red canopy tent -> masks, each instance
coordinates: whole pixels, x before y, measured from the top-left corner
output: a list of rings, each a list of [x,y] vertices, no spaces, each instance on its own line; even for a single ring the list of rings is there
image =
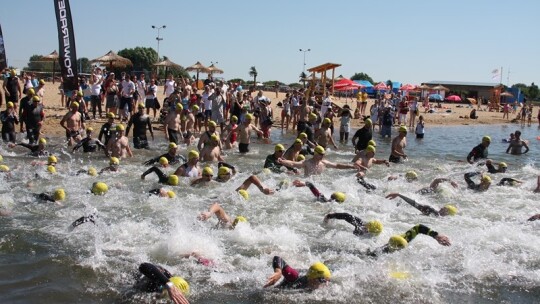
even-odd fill
[[[451,95],[447,97],[446,96],[446,100],[454,102],[460,102],[461,100],[461,98],[459,96],[455,95]]]
[[[347,87],[353,87],[357,88],[361,86],[357,83],[349,79],[345,78],[343,78],[335,83],[333,87],[335,90],[339,90],[340,88]]]
[[[387,90],[388,88],[388,86],[383,82],[381,82],[376,85],[374,87],[375,90]]]
[[[416,86],[411,84],[406,84],[400,87],[401,92],[402,91],[408,91],[415,90],[416,88]]]

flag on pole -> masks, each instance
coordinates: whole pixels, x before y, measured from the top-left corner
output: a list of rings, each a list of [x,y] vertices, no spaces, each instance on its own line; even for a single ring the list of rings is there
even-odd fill
[[[0,24],[0,70],[5,70],[3,69],[7,68],[7,61],[4,43],[2,31],[1,26]]]
[[[492,80],[495,80],[499,78],[500,77],[500,73],[499,69],[495,69],[491,71],[492,75]]]
[[[58,30],[59,48],[59,60],[63,82],[64,91],[71,91],[78,90],[78,80],[77,61],[75,45],[75,40],[71,13],[70,9],[69,0],[53,0],[54,2]]]

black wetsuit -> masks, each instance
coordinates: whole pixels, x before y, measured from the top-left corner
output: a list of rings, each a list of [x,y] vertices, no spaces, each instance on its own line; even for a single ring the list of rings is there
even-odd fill
[[[409,244],[418,234],[422,234],[430,236],[435,239],[438,235],[438,232],[432,230],[428,227],[422,224],[418,224],[401,235]],[[393,251],[388,244],[387,244],[373,251],[368,250],[367,255],[375,257],[381,253],[389,253],[393,252]]]
[[[169,163],[169,165],[174,165],[180,162],[180,161],[185,162],[186,162],[186,160],[184,156],[180,155],[171,155],[170,153],[166,153],[164,154],[149,160],[143,163],[143,165],[150,166],[148,165],[153,165],[154,163],[158,163],[160,158],[163,157],[167,159]]]
[[[310,190],[317,199],[318,201],[323,202],[329,202],[333,200],[327,198],[322,194],[320,192],[311,182],[305,182],[305,184]]]
[[[402,195],[398,196],[403,199],[406,202],[417,209],[422,212],[423,216],[424,215],[430,216],[428,215],[440,216],[440,212],[430,206],[426,205],[423,205],[418,203],[412,199],[409,198]]]
[[[468,162],[474,161],[474,162],[480,159],[486,159],[488,156],[488,148],[483,145],[484,144],[479,144],[471,150],[472,151],[468,154],[467,159]]]
[[[357,151],[363,150],[368,146],[368,142],[373,139],[372,138],[373,134],[372,133],[372,128],[367,126],[365,126],[357,130],[353,137],[353,142],[355,138],[359,141],[356,142],[356,147],[355,145]]]
[[[164,289],[166,284],[173,275],[168,271],[162,267],[149,263],[142,263],[139,267],[139,271],[144,276],[139,278],[135,286],[139,290],[147,292],[160,292]]]
[[[335,219],[344,220],[354,226],[355,230],[354,228],[353,234],[359,236],[365,234],[366,230],[364,229],[364,225],[363,221],[359,218],[348,213],[331,213],[326,216],[327,219]]]
[[[8,114],[8,110],[0,112],[0,119],[2,123],[2,127],[1,132],[3,141],[15,143],[16,137],[16,133],[15,124],[19,124],[19,120],[17,116],[13,114]]]
[[[54,195],[50,193],[44,192],[45,193],[36,194],[36,197],[40,199],[41,200],[51,202],[55,202]]]
[[[11,77],[11,76],[4,79],[6,88],[10,95],[11,96],[6,96],[6,101],[8,102],[10,101],[17,104],[18,100],[17,99],[19,91],[18,89],[19,85],[19,80],[17,76]]]
[[[141,148],[147,149],[149,148],[146,133],[147,127],[153,137],[153,131],[150,118],[149,116],[140,112],[138,112],[132,116],[129,121],[126,130],[126,136],[128,135],[132,124],[134,128],[133,131],[133,141],[135,149],[143,149]]]
[[[291,171],[295,172],[296,174],[297,170],[296,168],[289,167],[278,163],[277,160],[276,156],[273,154],[271,154],[267,156],[264,164],[264,168],[267,168],[271,170],[272,172],[277,173],[281,173],[281,168],[282,166],[286,168]]]
[[[31,106],[22,113],[22,120],[24,120],[26,126],[27,136],[30,144],[34,143],[38,140],[41,126],[40,127],[40,123],[43,119],[44,115],[43,106],[40,104],[33,103]]]
[[[99,141],[99,140],[88,137],[87,137],[83,139],[73,148],[73,152],[74,151],[78,150],[82,145],[84,153],[90,152],[94,152],[97,150],[98,146],[103,149],[105,150],[106,148],[104,144]]]
[[[500,171],[497,169],[495,167],[492,163],[486,163],[486,167],[487,167],[489,173],[493,174],[500,173],[505,173],[502,171]]]
[[[375,190],[376,188],[376,186],[372,184],[366,182],[363,177],[358,177],[357,180],[358,183],[364,187],[369,191],[371,190]]]
[[[473,181],[472,181],[471,177],[478,175],[480,175],[480,172],[470,172],[465,174],[464,173],[464,178],[467,184],[469,189],[480,191],[481,191],[480,186],[481,188],[481,184],[477,184]]]
[[[155,166],[153,166],[151,167],[143,173],[141,177],[145,178],[144,177],[151,173],[156,173],[157,177],[158,176],[160,184],[161,183],[168,183],[168,175],[165,174],[162,170]]]
[[[511,185],[514,182],[519,182],[519,181],[513,178],[502,178],[497,185],[499,186],[503,186],[507,184]]]
[[[112,131],[114,127],[114,123],[105,122],[102,126],[99,133],[98,140],[100,141],[103,142],[104,145],[108,145],[107,144],[112,135]],[[103,137],[103,141],[102,141],[102,137]]]
[[[272,269],[280,268],[284,279],[281,283],[276,286],[278,288],[283,288],[300,289],[308,287],[308,281],[307,276],[299,276],[298,272],[293,268],[288,265],[282,258],[278,256],[274,256],[272,263]]]
[[[30,155],[35,156],[45,156],[49,155],[48,151],[42,150],[40,152],[39,147],[39,145],[28,144],[24,143],[20,143],[16,145],[18,145],[27,148],[31,151],[30,154]]]

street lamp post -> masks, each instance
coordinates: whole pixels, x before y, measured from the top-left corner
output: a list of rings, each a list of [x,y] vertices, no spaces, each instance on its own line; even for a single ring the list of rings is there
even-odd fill
[[[160,30],[166,28],[166,25],[160,26],[161,27],[157,27],[153,25],[151,26],[153,29],[157,29],[157,31],[158,33],[156,38],[157,42],[157,61],[155,62],[159,62],[159,57],[160,41],[164,40],[162,39],[164,38],[160,37]],[[160,67],[156,67],[156,75],[158,72],[158,68]]]
[[[303,52],[303,73],[305,73],[306,63],[306,53],[311,51],[311,49],[299,49],[300,52]]]

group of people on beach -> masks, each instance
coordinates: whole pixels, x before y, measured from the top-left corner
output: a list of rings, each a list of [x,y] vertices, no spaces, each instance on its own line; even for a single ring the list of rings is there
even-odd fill
[[[83,153],[103,153],[110,165],[98,171],[94,167],[80,168],[75,173],[96,176],[111,174],[122,175],[121,163],[134,156],[137,149],[151,149],[153,145],[147,134],[154,140],[155,124],[163,128],[163,136],[168,143],[166,152],[145,162],[141,171],[141,179],[150,179],[155,174],[161,186],[146,192],[163,198],[174,199],[181,190],[178,186],[183,178],[192,187],[206,187],[215,183],[241,183],[235,190],[240,198],[250,200],[250,189],[252,185],[265,195],[273,195],[280,191],[283,185],[274,190],[267,187],[256,172],[239,182],[235,177],[244,164],[227,164],[225,151],[235,149],[241,154],[250,153],[251,140],[258,138],[258,143],[269,144],[274,120],[270,98],[252,88],[244,90],[241,85],[207,79],[202,91],[185,79],[174,80],[170,74],[164,85],[166,99],[157,107],[157,80],[153,79],[146,83],[144,74],[137,78],[124,74],[117,81],[113,73],[105,75],[97,68],[91,77],[89,104],[93,110],[94,120],[102,115],[101,107],[105,104],[106,120],[95,137],[93,124],[98,122],[89,120],[87,103],[83,89],[66,94],[68,111],[59,122],[65,133],[66,144],[73,153],[82,148]],[[343,203],[348,198],[345,192],[335,192],[328,196],[320,192],[313,182],[300,179],[322,174],[331,169],[342,170],[368,192],[376,191],[377,187],[369,181],[373,165],[393,166],[397,173],[389,177],[388,181],[402,179],[410,183],[419,179],[416,171],[400,172],[400,164],[408,160],[407,136],[414,123],[407,125],[408,104],[402,98],[396,105],[389,100],[379,100],[371,107],[370,116],[361,117],[363,126],[355,132],[352,138],[355,157],[348,163],[334,162],[328,159],[329,148],[339,149],[334,137],[334,118],[339,116],[339,135],[341,143],[347,143],[353,117],[348,107],[337,107],[329,93],[316,94],[314,88],[292,91],[282,102],[282,129],[288,130],[290,124],[297,136],[289,143],[281,143],[274,146],[274,152],[266,156],[261,170],[268,174],[283,174],[293,176],[292,186],[300,188],[307,187],[318,202]],[[47,161],[38,161],[33,164],[38,171],[45,165],[47,174],[55,174],[58,159],[48,147],[47,136],[40,130],[45,116],[42,101],[34,88],[28,88],[24,94],[12,82],[18,81],[13,70],[4,81],[8,99],[5,110],[10,119],[2,120],[3,125],[7,125],[5,139],[3,127],[2,135],[9,148],[26,147],[32,156],[46,157]],[[331,269],[323,262],[314,262],[303,276],[280,256],[274,256],[271,262],[272,272],[264,287],[299,288],[314,289],[328,285],[332,277]],[[135,286],[147,292],[167,292],[174,303],[188,303],[189,284],[183,277],[173,275],[163,267],[149,263],[143,263],[138,268],[141,275]],[[489,136],[484,136],[480,144],[471,150],[466,159],[470,163],[487,169],[464,173],[465,186],[474,191],[487,191],[492,183],[492,174],[504,175],[508,166],[503,162],[498,163],[488,158]],[[443,246],[450,246],[451,242],[447,236],[419,223],[411,223],[411,228],[404,233],[392,235],[384,246],[362,253],[369,257],[403,250],[419,234],[430,236]],[[365,220],[348,213],[321,214],[321,221],[343,220],[354,226],[354,235],[377,236],[384,230],[381,220]],[[215,215],[218,220],[217,228],[232,229],[249,221],[244,215],[230,216],[219,203],[212,203],[207,210],[200,213],[197,220],[206,221]],[[389,193],[382,196],[388,199],[401,199],[424,214],[440,217],[458,215],[458,206],[449,204],[439,208],[419,203],[401,193]],[[397,127],[397,135],[391,139],[391,150],[387,159],[376,157],[377,145],[373,132],[378,123],[382,137],[391,137],[392,130]],[[0,171],[6,183],[10,183],[22,166],[9,157],[0,158]],[[57,188],[53,192],[36,194],[36,200],[60,203],[68,198],[70,189]],[[507,152],[517,155],[527,153],[530,149],[517,130],[510,141]],[[430,194],[438,191],[442,182],[458,188],[459,184],[452,179],[441,177],[432,181],[428,186],[417,191],[421,194]],[[94,195],[106,195],[110,186],[97,180],[90,188]],[[27,142],[16,142],[15,125],[24,121]],[[97,221],[94,214],[81,217],[72,223],[72,228]],[[215,262],[191,251],[185,257],[195,257],[200,264],[210,266]],[[415,130],[416,138],[424,138],[424,123],[421,115]],[[504,176],[497,185],[518,185],[523,182]],[[9,210],[0,208],[0,215],[8,216],[13,213]],[[16,104],[23,110],[20,122]],[[540,193],[540,176],[534,191]],[[418,112],[417,104],[411,114],[414,119]],[[161,108],[160,119],[156,117],[156,108]],[[529,220],[539,219],[540,215],[534,215]],[[128,137],[133,129],[131,144]],[[149,118],[152,109],[155,119]],[[186,151],[178,153],[183,146]]]

